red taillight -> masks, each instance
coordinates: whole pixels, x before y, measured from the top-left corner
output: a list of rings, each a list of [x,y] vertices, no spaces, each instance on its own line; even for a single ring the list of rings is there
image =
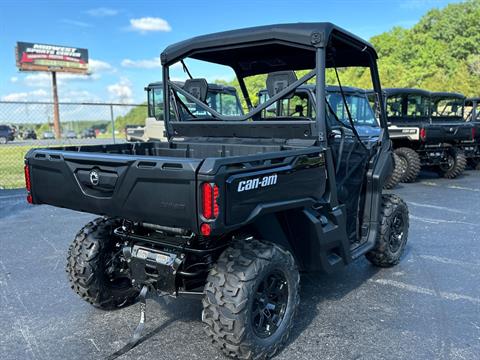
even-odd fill
[[[211,232],[211,228],[209,224],[205,223],[203,223],[200,228],[202,236],[209,236]]]
[[[421,129],[420,130],[420,137],[422,141],[426,139],[426,130],[427,129],[423,128]]]
[[[24,170],[25,178],[25,182],[27,193],[27,202],[31,204],[32,202],[33,204],[33,200],[30,191],[31,193],[31,184],[30,169],[28,165],[26,164],[25,163]]]
[[[217,218],[219,214],[219,207],[218,203],[219,189],[217,185],[214,185],[213,198],[213,210],[214,218]]]
[[[209,183],[202,183],[202,214],[205,219],[215,219],[219,214],[219,204],[218,206],[219,189],[217,185]]]

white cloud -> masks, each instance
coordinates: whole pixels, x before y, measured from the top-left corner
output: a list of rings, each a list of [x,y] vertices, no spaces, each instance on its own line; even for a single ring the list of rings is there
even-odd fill
[[[118,10],[110,8],[102,7],[98,7],[100,8],[89,9],[91,10],[86,11],[87,14],[94,17],[103,17],[114,16],[118,14],[119,12]]]
[[[134,68],[150,69],[155,68],[159,68],[161,67],[160,58],[147,59],[137,60],[132,60],[127,58],[127,59],[122,60],[121,64],[123,67]]]
[[[29,74],[24,78],[24,82],[27,86],[34,87],[50,87],[52,82],[50,73],[42,72],[35,73]],[[77,74],[69,73],[57,73],[57,83],[60,85],[73,81],[89,81],[98,80],[101,76],[97,73],[93,73],[90,75]]]
[[[131,82],[126,78],[121,78],[119,82],[108,86],[107,89],[110,94],[112,99],[123,103],[127,103],[132,102],[133,91]]]
[[[110,64],[104,61],[93,59],[89,59],[89,70],[91,73],[108,72],[113,72],[115,71],[114,67]]]
[[[100,102],[101,100],[99,97],[86,90],[68,90],[64,92],[63,91],[59,94],[61,103],[62,102]]]
[[[168,32],[172,30],[170,24],[165,20],[161,18],[156,17],[144,17],[142,18],[134,19],[130,19],[130,29],[144,33],[151,31],[155,31]]]
[[[13,83],[17,83],[18,81],[18,77],[14,76],[10,78],[10,82]]]
[[[76,20],[68,19],[61,19],[60,22],[66,24],[75,26],[80,27],[89,28],[87,27],[92,27],[92,24]]]
[[[41,89],[37,89],[39,90],[29,91],[31,92],[25,92],[11,93],[2,97],[2,101],[24,101],[28,100],[33,101],[48,100],[45,98],[49,95],[48,94],[45,90]]]

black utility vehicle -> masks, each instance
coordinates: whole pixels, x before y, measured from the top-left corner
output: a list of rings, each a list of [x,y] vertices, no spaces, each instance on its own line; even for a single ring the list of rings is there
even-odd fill
[[[469,165],[473,168],[480,170],[480,98],[469,98],[465,100],[464,116],[464,120],[471,124],[473,133],[472,136],[472,141],[465,141],[464,146],[465,152]]]
[[[458,119],[447,115],[451,109],[445,106],[447,103],[454,107],[451,100],[446,100],[443,95],[429,92],[421,89],[393,88],[384,90],[389,133],[396,153],[403,163],[404,174],[402,180],[404,182],[412,182],[416,180],[422,166],[430,166],[446,178],[454,178],[464,172],[466,160],[460,145],[462,141],[471,139],[472,132],[471,127]]]
[[[43,203],[104,215],[81,229],[69,250],[67,270],[72,287],[85,300],[100,308],[111,309],[131,304],[139,293],[143,302],[147,289],[173,295],[198,295],[203,297],[203,319],[210,339],[226,354],[244,359],[272,357],[287,340],[299,302],[299,271],[337,271],[363,255],[376,266],[386,267],[398,264],[406,246],[409,220],[407,206],[397,195],[381,193],[384,183],[392,170],[393,164],[383,106],[379,106],[381,128],[377,140],[366,146],[358,134],[346,103],[348,123],[337,121],[334,127],[328,122],[325,82],[326,68],[366,67],[370,70],[374,90],[381,95],[375,51],[369,43],[330,23],[299,23],[250,28],[197,37],[168,47],[162,54],[165,120],[168,141],[31,150],[26,156],[27,200],[38,205]],[[226,115],[206,105],[208,86],[206,79],[192,78],[181,86],[170,80],[169,67],[187,58],[228,66],[234,69],[249,110],[248,114],[236,116]],[[309,80],[315,81],[315,111],[311,115],[264,118],[261,112],[279,100],[291,97],[297,88]],[[268,74],[266,82],[270,99],[254,108],[243,78],[258,74]],[[193,104],[204,111],[200,116],[192,113]],[[298,70],[308,70],[299,80],[294,72]],[[353,137],[347,136],[347,128],[353,132]]]
[[[343,135],[346,140],[342,148],[342,152],[345,151],[345,156],[349,157],[354,149],[350,145],[355,144],[355,135],[350,126],[346,103],[357,132],[364,143],[367,147],[374,146],[377,144],[381,129],[373,109],[369,101],[368,92],[363,89],[352,87],[326,86],[327,104],[327,120],[332,131],[332,136],[342,137],[342,134],[338,131],[344,131]],[[315,84],[307,84],[301,86],[296,89],[294,94],[291,98],[280,100],[263,110],[262,116],[266,118],[275,116],[304,117],[315,118]],[[384,189],[392,189],[399,183],[403,175],[404,169],[402,168],[403,164],[393,152],[395,166],[391,174],[386,180],[384,184]],[[269,99],[268,90],[264,89],[259,92],[259,103],[264,103]],[[345,96],[345,103],[343,97]]]
[[[5,144],[10,141],[14,141],[15,137],[15,131],[10,126],[6,125],[0,125],[0,144]]]

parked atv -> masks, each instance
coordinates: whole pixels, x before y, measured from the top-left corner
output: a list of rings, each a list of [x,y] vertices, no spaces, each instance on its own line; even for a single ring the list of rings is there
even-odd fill
[[[46,204],[103,215],[79,231],[68,253],[67,271],[72,288],[86,301],[101,309],[113,309],[132,304],[138,296],[143,303],[148,290],[174,296],[193,295],[203,298],[202,320],[212,342],[227,355],[244,359],[273,357],[288,340],[299,304],[300,271],[335,272],[365,255],[374,266],[389,267],[398,264],[406,247],[409,223],[407,205],[399,196],[382,193],[382,189],[393,168],[393,160],[383,107],[379,106],[379,132],[367,145],[358,134],[348,101],[338,77],[340,101],[346,112],[345,120],[337,120],[328,106],[325,74],[327,69],[367,67],[372,75],[372,86],[382,106],[381,90],[374,48],[368,43],[331,23],[299,23],[256,27],[201,36],[169,46],[161,55],[163,70],[163,111],[168,141],[82,146],[32,150],[27,154],[25,170],[29,202],[36,204]],[[209,86],[205,78],[191,78],[181,86],[170,79],[170,66],[191,59],[227,66],[234,70],[249,111],[243,115],[226,114],[222,109],[214,109],[206,102]],[[291,97],[299,87],[309,81],[315,82],[314,112],[298,117],[289,115],[265,118],[261,113],[274,103]],[[258,74],[267,74],[266,83],[269,99],[254,107],[243,79]],[[306,69],[303,76],[297,78],[296,71]]]
[[[440,94],[433,94],[427,91],[419,89],[397,88],[385,89],[385,102],[389,132],[395,151],[403,170],[402,182],[414,182],[423,166],[431,167],[447,178],[454,178],[460,175],[465,169],[466,160],[460,145],[463,140],[471,139],[471,126],[465,124],[447,116],[446,109],[441,108],[446,102],[451,103]]]

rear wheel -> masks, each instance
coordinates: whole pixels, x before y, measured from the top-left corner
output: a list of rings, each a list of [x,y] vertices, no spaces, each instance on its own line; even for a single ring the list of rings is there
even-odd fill
[[[293,324],[294,315],[299,303],[299,274],[292,255],[288,252],[273,244],[250,239],[235,242],[220,257],[214,268],[210,271],[205,288],[205,295],[203,302],[202,320],[206,323],[206,331],[213,343],[229,356],[244,359],[262,359],[274,356],[280,348],[286,342]]]
[[[6,144],[8,141],[9,140],[5,137],[0,137],[0,144]]]
[[[400,160],[404,165],[404,170],[401,182],[408,183],[414,182],[418,176],[420,172],[421,168],[421,162],[418,153],[413,150],[409,148],[403,147],[404,148],[399,148],[395,150],[395,154],[400,158]]]
[[[398,196],[391,194],[386,194],[382,196],[382,206],[380,222],[375,246],[371,251],[366,254],[366,258],[373,264],[380,267],[390,267],[398,264],[404,252],[408,237],[409,221],[408,207],[404,201]]]
[[[444,178],[451,179],[455,178],[462,174],[465,170],[467,164],[467,160],[465,156],[461,150],[451,147],[447,150],[446,163],[439,166],[439,172]]]
[[[406,163],[400,158],[397,154],[393,153],[394,163],[394,167],[392,173],[386,180],[384,185],[384,189],[391,189],[395,187],[402,179],[405,172]]]
[[[97,218],[85,226],[76,236],[68,251],[67,264],[66,269],[72,289],[83,299],[96,307],[107,310],[118,308],[131,304],[137,295],[139,291],[132,287],[130,278],[128,276],[128,268],[122,260],[120,248],[116,247],[116,240],[112,231],[121,224],[118,220],[102,218]]]

